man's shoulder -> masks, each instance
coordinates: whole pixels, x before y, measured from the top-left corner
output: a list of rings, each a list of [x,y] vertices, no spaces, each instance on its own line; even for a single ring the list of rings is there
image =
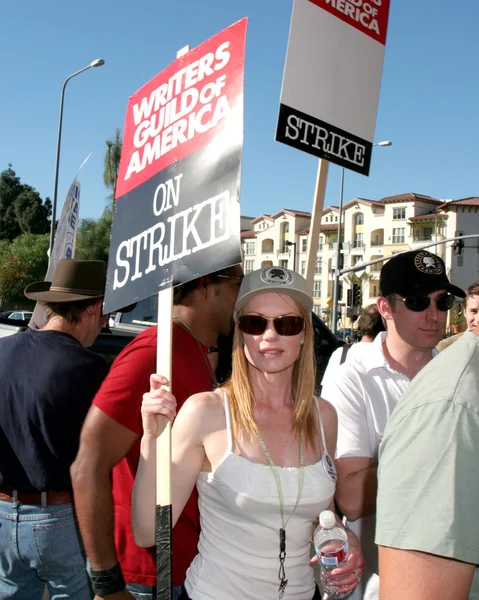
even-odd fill
[[[472,332],[466,332],[458,340],[436,356],[419,372],[409,385],[400,402],[396,419],[400,418],[407,412],[431,403],[440,401],[453,402],[457,401],[475,411],[479,411],[479,405],[477,401],[477,386],[479,386],[479,337]]]

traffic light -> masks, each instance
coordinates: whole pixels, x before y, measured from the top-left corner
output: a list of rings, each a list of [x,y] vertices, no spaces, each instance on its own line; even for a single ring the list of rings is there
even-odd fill
[[[460,240],[456,240],[453,245],[453,248],[454,254],[459,255],[461,255],[464,247],[464,242],[461,238]]]
[[[338,301],[341,301],[343,297],[343,285],[340,283],[338,286]]]
[[[352,289],[348,289],[347,292],[347,306],[350,307],[352,306]]]
[[[352,294],[352,305],[355,306],[361,306],[361,299],[362,301],[361,294],[361,288],[359,284],[357,283],[353,283]]]

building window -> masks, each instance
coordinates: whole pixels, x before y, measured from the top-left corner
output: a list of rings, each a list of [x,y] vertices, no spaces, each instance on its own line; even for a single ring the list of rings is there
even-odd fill
[[[301,240],[301,252],[307,252],[307,243],[308,239],[307,237],[303,237]]]
[[[323,235],[320,235],[319,238],[319,248],[318,246],[319,251],[322,251],[323,247],[324,239]]]
[[[252,260],[246,260],[245,263],[245,274],[248,274],[254,271],[254,261]]]
[[[255,254],[255,241],[247,241],[246,243],[245,254],[250,255]]]
[[[321,316],[321,306],[319,304],[315,304],[313,307],[313,311],[317,316]]]
[[[354,239],[354,248],[362,248],[364,245],[363,237],[363,233],[356,233]]]
[[[314,281],[313,284],[313,298],[320,298],[321,296],[321,281]]]
[[[405,228],[393,228],[393,232],[392,241],[393,244],[404,244],[405,242]]]
[[[287,259],[283,259],[279,261],[279,266],[283,267],[284,268],[288,268],[288,261]]]
[[[355,216],[355,223],[356,225],[360,225],[364,224],[364,214],[362,213],[357,213]]]
[[[306,261],[301,261],[300,270],[300,274],[303,276],[305,276],[306,270]]]
[[[289,232],[289,222],[286,222],[284,225],[284,232],[287,233]]]
[[[315,275],[321,275],[322,271],[322,263],[320,259],[318,259],[316,260],[315,271]]]
[[[373,291],[372,297],[374,298],[378,297],[378,287],[377,285],[373,285],[372,288],[372,293]]]
[[[406,217],[406,209],[407,208],[404,207],[400,208],[394,208],[393,211],[393,220],[404,220]]]

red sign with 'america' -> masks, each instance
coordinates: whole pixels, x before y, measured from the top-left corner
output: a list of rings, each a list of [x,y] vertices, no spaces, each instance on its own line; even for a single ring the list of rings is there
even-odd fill
[[[173,163],[204,147],[228,125],[237,109],[242,110],[243,89],[244,45],[247,20],[243,19],[176,60],[142,87],[129,99],[125,123],[123,144],[116,195],[118,199]]]
[[[384,45],[386,44],[386,39],[390,0],[308,0],[313,4],[323,9],[333,15]]]

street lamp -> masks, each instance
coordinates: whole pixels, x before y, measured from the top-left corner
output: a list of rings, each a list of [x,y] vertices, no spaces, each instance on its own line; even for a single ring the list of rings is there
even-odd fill
[[[286,246],[293,246],[293,271],[296,271],[296,249],[297,243],[286,240],[284,242]]]
[[[339,296],[339,283],[340,273],[342,266],[342,256],[341,251],[342,247],[341,236],[342,216],[343,208],[343,198],[344,176],[345,168],[341,166],[340,196],[338,225],[337,246],[336,265],[333,289],[332,325],[332,331],[336,336],[337,330],[338,296]],[[385,140],[377,143],[373,143],[373,146],[391,146],[392,142],[388,140]]]
[[[63,110],[65,89],[68,82],[70,80],[81,73],[91,68],[99,67],[105,64],[104,59],[96,59],[86,66],[67,77],[62,86],[58,130],[55,171],[54,184],[50,233],[49,251],[50,259],[52,256],[52,252],[54,240],[57,202],[58,179],[60,158],[61,138],[62,130]]]

